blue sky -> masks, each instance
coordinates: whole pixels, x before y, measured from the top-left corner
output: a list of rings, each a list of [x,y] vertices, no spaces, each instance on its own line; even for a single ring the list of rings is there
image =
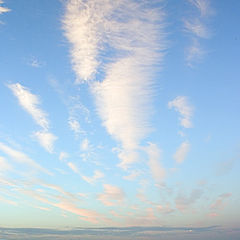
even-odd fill
[[[134,236],[140,239],[238,239],[240,206],[239,173],[240,168],[239,99],[240,88],[239,75],[240,37],[238,27],[240,2],[236,0],[225,1],[209,0],[161,0],[147,1],[122,0],[114,1],[104,0],[28,1],[0,0],[0,36],[1,51],[0,70],[0,227],[0,238],[9,239],[24,238],[26,233],[33,239],[55,239],[65,239],[67,234],[76,240],[84,232],[85,239],[94,239],[100,230],[104,239],[130,239]],[[131,226],[141,227],[136,229]]]

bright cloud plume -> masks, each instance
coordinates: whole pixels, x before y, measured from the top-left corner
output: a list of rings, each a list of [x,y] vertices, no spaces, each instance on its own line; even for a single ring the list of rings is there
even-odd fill
[[[188,101],[187,97],[183,96],[178,96],[173,100],[168,103],[168,106],[170,109],[173,108],[179,113],[181,117],[180,118],[180,123],[183,127],[187,128],[191,128],[192,126],[191,117],[192,119],[193,113],[193,108]]]
[[[38,140],[41,146],[42,146],[49,152],[53,152],[53,147],[54,141],[58,138],[48,131],[49,127],[49,122],[47,118],[47,114],[40,108],[40,101],[38,97],[30,92],[30,90],[18,83],[15,84],[9,84],[8,87],[12,90],[13,94],[18,98],[19,103],[23,108],[23,109],[31,115],[36,123],[41,127],[42,127],[43,131],[39,131],[34,134]]]
[[[63,22],[65,34],[71,45],[71,52],[73,67],[77,76],[77,82],[88,81],[92,80],[99,71],[103,71],[105,78],[101,81],[91,83],[92,92],[96,100],[98,114],[101,118],[109,134],[122,144],[123,149],[119,157],[121,161],[120,166],[126,169],[129,164],[138,160],[137,157],[133,159],[125,156],[138,156],[135,152],[141,140],[149,133],[150,129],[151,104],[153,93],[153,87],[154,83],[153,79],[154,67],[162,61],[163,51],[165,48],[165,34],[163,30],[163,12],[159,9],[153,9],[145,2],[138,3],[131,0],[109,1],[105,0],[100,2],[91,0],[85,1],[79,1],[69,0],[66,5],[66,12]],[[112,57],[104,59],[109,50],[110,48]],[[99,59],[101,56],[101,63]]]
[[[176,161],[178,163],[182,163],[185,159],[190,149],[190,143],[186,141],[182,143],[177,150],[173,157]]]

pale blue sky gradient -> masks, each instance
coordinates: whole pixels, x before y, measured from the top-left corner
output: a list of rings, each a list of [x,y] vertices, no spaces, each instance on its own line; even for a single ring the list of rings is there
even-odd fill
[[[95,239],[96,230],[87,228],[117,227],[115,229],[101,229],[104,239],[129,239],[133,236],[138,239],[224,239],[239,240],[240,192],[239,184],[240,132],[239,124],[240,120],[240,32],[238,27],[240,2],[236,0],[166,0],[146,1],[124,0],[115,1],[75,0],[57,1],[40,0],[26,1],[5,0],[0,2],[0,195],[0,239],[12,239],[12,233],[17,231],[18,239],[25,239],[23,234],[28,234],[31,239],[68,239],[67,234],[74,239],[81,239],[80,232],[74,232],[75,228],[83,228],[85,239]],[[28,229],[22,230],[17,228],[40,228],[35,233]],[[138,230],[129,228],[133,226],[144,227]]]

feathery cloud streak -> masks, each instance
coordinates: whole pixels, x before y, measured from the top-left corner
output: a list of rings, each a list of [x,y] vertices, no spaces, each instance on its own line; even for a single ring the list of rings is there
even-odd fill
[[[40,101],[38,97],[30,92],[27,88],[18,83],[14,84],[9,84],[8,86],[9,88],[17,98],[20,104],[26,112],[28,112],[39,126],[42,127],[42,131],[35,132],[34,136],[35,135],[39,142],[48,152],[52,152],[53,151],[53,147],[54,141],[58,138],[48,131],[49,127],[49,122],[47,118],[47,114],[40,108]]]
[[[0,151],[1,151],[10,157],[11,157],[11,159],[18,163],[25,164],[34,169],[44,172],[48,174],[50,174],[48,170],[45,169],[29,157],[25,154],[22,152],[16,150],[8,146],[3,143],[0,142]]]
[[[194,9],[197,9],[199,13],[196,17],[187,19],[184,20],[184,27],[186,31],[192,35],[192,43],[187,49],[187,55],[186,57],[188,65],[191,66],[193,62],[201,58],[204,53],[204,51],[201,46],[199,42],[199,39],[204,39],[209,38],[210,34],[208,29],[206,26],[205,22],[209,15],[211,15],[212,11],[210,5],[210,1],[208,0],[189,0],[190,4],[196,8]]]
[[[109,134],[122,144],[123,149],[119,156],[121,160],[120,166],[126,168],[131,163],[137,161],[135,152],[140,142],[147,134],[150,130],[151,100],[152,102],[154,80],[153,80],[154,66],[161,63],[165,46],[165,34],[163,30],[163,12],[159,9],[151,9],[145,1],[138,2],[131,0],[110,1],[106,0],[100,2],[91,0],[85,1],[68,0],[66,7],[66,13],[63,22],[63,27],[67,38],[71,44],[71,52],[73,68],[77,76],[77,83],[84,81],[91,81],[92,91],[96,99],[97,110]],[[98,72],[103,72],[101,81],[92,81]],[[107,55],[112,57],[106,58]]]
[[[187,97],[183,96],[178,96],[173,100],[168,103],[168,106],[170,109],[173,108],[179,113],[181,117],[180,120],[180,124],[185,128],[191,128],[192,126],[191,117],[192,119],[193,112],[193,108],[188,101]]]

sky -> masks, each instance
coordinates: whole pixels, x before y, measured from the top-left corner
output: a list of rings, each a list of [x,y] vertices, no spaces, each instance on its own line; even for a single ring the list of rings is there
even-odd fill
[[[130,239],[149,240],[213,239],[224,240],[240,240],[240,190],[239,186],[240,156],[240,80],[240,32],[238,27],[240,0],[114,0],[33,0],[0,0],[0,240],[53,239],[126,240]]]

